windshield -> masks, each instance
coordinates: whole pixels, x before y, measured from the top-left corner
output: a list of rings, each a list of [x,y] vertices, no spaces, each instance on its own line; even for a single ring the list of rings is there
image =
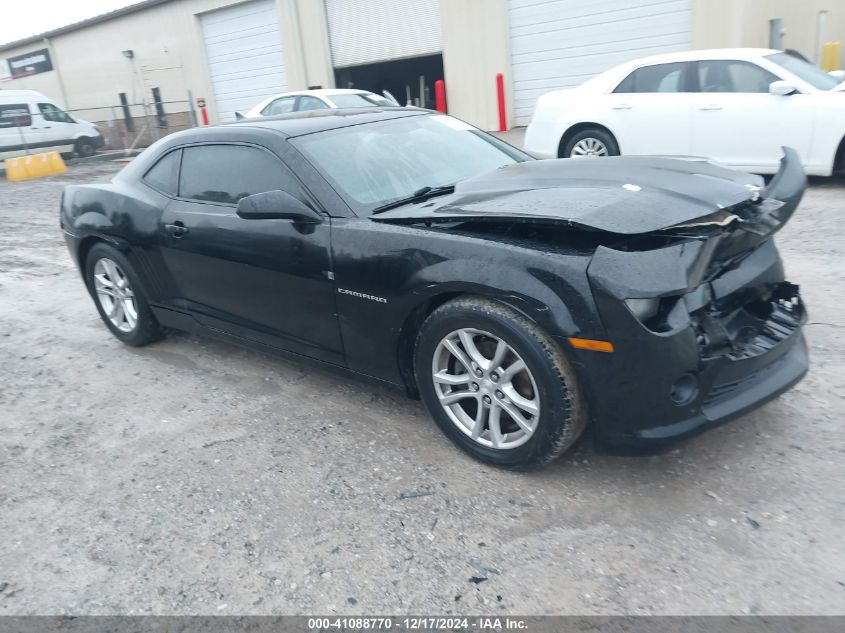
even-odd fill
[[[331,183],[353,210],[362,215],[368,214],[376,208],[411,195],[423,188],[445,186],[512,164],[531,159],[528,155],[461,121],[445,115],[425,115],[395,119],[331,130],[303,136],[292,140]]]
[[[822,90],[830,90],[836,87],[840,82],[817,66],[792,55],[785,53],[778,53],[766,56],[766,59],[780,66],[816,88]]]
[[[395,107],[396,105],[387,99],[378,95],[366,93],[347,93],[345,94],[337,94],[329,96],[329,99],[336,104],[338,108],[348,108],[371,107],[375,106],[382,107]]]

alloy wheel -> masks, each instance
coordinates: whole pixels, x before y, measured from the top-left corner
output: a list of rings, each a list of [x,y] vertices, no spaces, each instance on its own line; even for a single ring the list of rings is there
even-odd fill
[[[586,157],[607,156],[609,155],[607,147],[601,140],[591,137],[587,137],[577,142],[573,147],[571,153],[571,157]]]
[[[125,273],[116,262],[107,258],[101,258],[96,263],[94,269],[94,282],[97,298],[104,312],[112,325],[122,332],[127,333],[131,332],[136,328],[138,317],[137,306],[134,292]]]
[[[437,346],[432,361],[432,376],[436,395],[451,421],[464,433],[481,445],[498,449],[510,449],[518,447],[530,439],[536,430],[540,414],[540,400],[536,382],[526,364],[516,351],[504,340],[488,332],[471,328],[463,328],[446,335]]]

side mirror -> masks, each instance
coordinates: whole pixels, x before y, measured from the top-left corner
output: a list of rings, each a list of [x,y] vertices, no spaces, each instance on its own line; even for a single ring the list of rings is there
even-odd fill
[[[786,96],[791,95],[797,92],[797,90],[794,85],[787,81],[778,80],[771,83],[769,89],[770,94],[778,96]]]
[[[840,82],[845,81],[845,70],[840,69],[838,70],[834,70],[829,72],[828,74],[835,79]]]
[[[286,219],[301,223],[320,223],[324,220],[318,213],[301,201],[286,192],[278,190],[250,195],[239,200],[237,208],[237,215],[244,219]]]

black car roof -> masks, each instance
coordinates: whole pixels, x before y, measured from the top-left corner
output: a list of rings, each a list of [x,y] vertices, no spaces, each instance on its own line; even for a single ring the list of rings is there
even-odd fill
[[[293,137],[311,133],[385,120],[430,114],[432,111],[416,108],[394,107],[396,108],[363,108],[329,109],[292,113],[271,117],[266,117],[242,120],[234,123],[225,124],[226,127],[250,127],[270,129],[289,137]]]
[[[214,126],[191,128],[165,136],[143,152],[115,177],[114,181],[137,179],[164,153],[177,146],[187,144],[231,140],[231,134],[225,133],[241,129],[254,135],[264,130],[280,135],[283,139],[312,133],[387,120],[432,114],[432,111],[416,108],[394,107],[396,108],[357,108],[321,110],[295,113],[273,117],[246,119],[233,123]]]

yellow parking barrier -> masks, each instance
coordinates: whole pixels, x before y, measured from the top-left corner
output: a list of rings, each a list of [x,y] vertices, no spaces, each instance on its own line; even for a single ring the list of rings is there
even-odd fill
[[[66,165],[58,152],[45,152],[38,154],[5,159],[6,176],[8,181],[19,181],[33,179],[67,172]]]
[[[58,174],[65,173],[67,170],[66,165],[63,159],[59,153],[54,151],[55,152],[49,152],[47,153],[50,170],[52,174]]]
[[[821,63],[822,69],[828,72],[839,69],[840,49],[840,44],[839,40],[834,42],[826,42],[823,47]]]

